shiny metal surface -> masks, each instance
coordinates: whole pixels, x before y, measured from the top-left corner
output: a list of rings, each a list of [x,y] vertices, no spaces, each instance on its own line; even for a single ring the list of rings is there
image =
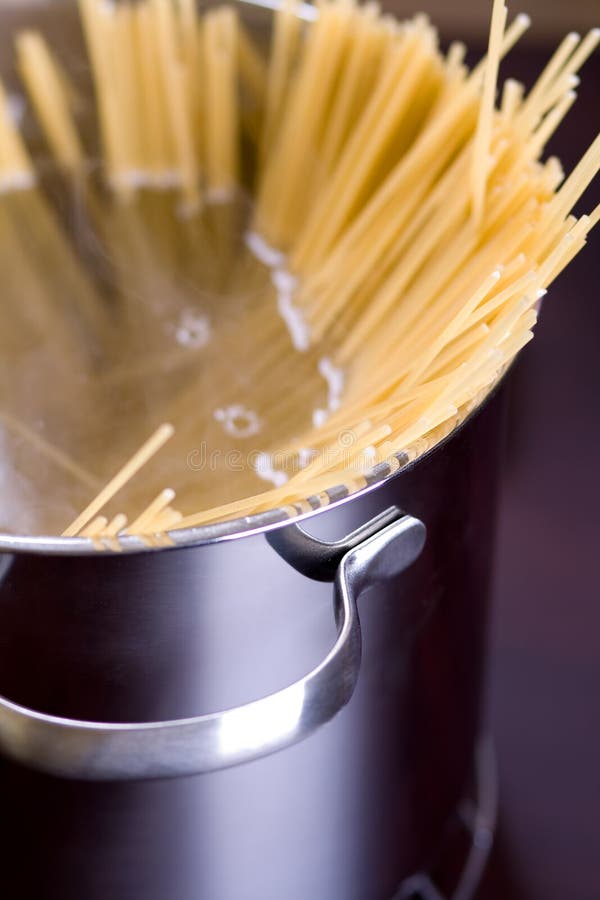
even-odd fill
[[[330,581],[334,579],[343,556],[380,530],[382,531],[402,517],[402,513],[395,507],[391,507],[364,525],[337,541],[323,541],[311,535],[298,524],[272,532],[267,533],[266,538],[271,547],[298,572],[312,579],[320,581]],[[383,554],[382,560],[389,569],[387,573],[388,577],[393,574],[393,566],[400,565],[404,568],[417,558],[423,547],[426,530],[424,524],[405,515],[401,528],[401,546],[394,549],[394,560],[387,559],[387,554]],[[398,551],[403,555],[404,565],[398,558]],[[400,533],[398,543],[400,545]]]
[[[388,900],[404,879],[426,867],[465,789],[479,730],[486,621],[502,428],[502,396],[497,395],[436,451],[372,490],[316,514],[301,527],[311,536],[327,542],[339,540],[393,506],[408,511],[427,526],[427,540],[419,558],[404,573],[372,588],[359,601],[363,651],[360,673],[352,698],[336,717],[301,743],[276,754],[219,772],[170,780],[94,783],[53,778],[4,759],[0,763],[0,790],[3,800],[2,889],[11,900],[162,900],[306,900]],[[17,704],[53,716],[116,723],[147,722],[199,716],[252,702],[292,684],[318,665],[335,641],[337,632],[331,612],[331,585],[304,576],[285,561],[261,533],[184,549],[144,554],[78,556],[19,554],[5,557],[0,585],[0,693]]]
[[[331,586],[307,577],[306,545],[337,542],[394,505],[427,526],[427,541],[414,566],[375,585],[359,600],[363,657],[353,696],[332,720],[283,752],[220,771],[174,779],[102,782],[58,779],[4,757],[0,762],[0,790],[3,806],[0,891],[11,900],[387,900],[403,880],[426,867],[464,793],[480,728],[480,703],[502,422],[502,399],[498,394],[442,444],[412,465],[400,454],[401,470],[393,477],[385,464],[369,475],[366,487],[349,498],[344,488],[328,490],[329,506],[293,518],[306,533],[286,531],[291,521],[283,511],[176,533],[174,550],[149,550],[134,538],[124,539],[124,554],[98,553],[86,539],[0,537],[0,695],[44,717],[120,725],[210,717],[212,710],[244,706],[277,694],[319,666],[338,637],[331,610]],[[17,752],[35,737],[26,726],[13,748]],[[46,757],[45,739],[34,749],[37,763]],[[281,557],[294,543],[292,566]]]
[[[362,640],[356,600],[367,589],[399,574],[419,556],[425,542],[425,528],[422,523],[393,509],[367,523],[347,539],[331,543],[313,540],[294,524],[282,530],[278,553],[282,554],[286,534],[292,546],[295,534],[302,537],[309,560],[311,544],[316,544],[324,561],[319,572],[319,554],[309,561],[319,580],[331,580],[333,560],[336,566],[334,606],[338,629],[337,640],[325,658],[306,676],[286,688],[254,702],[222,712],[175,721],[138,724],[101,723],[67,719],[29,710],[0,696],[0,751],[14,760],[52,775],[89,780],[131,780],[140,778],[173,777],[210,772],[260,758],[303,740],[336,715],[351,698],[359,673]],[[396,519],[381,530],[381,523]]]

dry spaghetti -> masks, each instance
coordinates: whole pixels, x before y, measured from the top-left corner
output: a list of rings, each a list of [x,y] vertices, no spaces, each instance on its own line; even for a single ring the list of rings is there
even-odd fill
[[[328,499],[327,489],[342,483],[351,491],[365,483],[364,473],[379,462],[416,457],[449,433],[486,395],[532,335],[540,297],[584,245],[600,209],[575,219],[572,210],[600,167],[600,137],[565,181],[557,159],[543,159],[546,144],[573,104],[580,69],[600,41],[600,31],[566,37],[529,93],[512,78],[498,91],[499,64],[530,24],[520,15],[509,24],[504,0],[494,0],[487,56],[470,72],[464,62],[465,46],[456,42],[443,54],[434,28],[423,14],[403,23],[350,0],[323,0],[309,17],[288,0],[274,13],[270,48],[264,56],[232,6],[224,5],[199,15],[194,2],[79,0],[95,95],[104,188],[85,171],[90,153],[72,105],[73,88],[63,66],[40,34],[29,32],[17,38],[19,69],[47,148],[66,179],[75,179],[88,204],[90,228],[109,249],[118,276],[138,302],[135,332],[148,331],[174,292],[166,274],[186,266],[188,284],[198,284],[201,270],[220,285],[235,257],[211,251],[212,229],[233,229],[235,197],[248,190],[254,199],[245,252],[249,259],[232,290],[268,282],[277,299],[279,316],[256,302],[236,327],[223,324],[220,379],[227,379],[245,332],[257,343],[249,366],[257,389],[257,410],[230,398],[212,416],[231,437],[250,438],[266,418],[277,425],[253,462],[256,482],[274,486],[198,510],[190,486],[173,489],[155,490],[136,514],[129,500],[125,512],[110,507],[114,497],[172,434],[171,426],[161,426],[63,533],[93,538],[95,546],[117,548],[120,533],[137,534],[152,545],[169,541],[164,532],[280,507],[292,514]],[[0,191],[28,195],[48,223],[34,158],[10,113],[7,96],[0,84]],[[102,348],[112,327],[97,281],[86,279],[85,262],[69,253],[58,231],[53,240],[68,263],[70,289],[80,283],[85,322]],[[202,387],[198,377],[187,377],[152,412],[174,423],[176,438],[184,442]],[[119,365],[93,379],[114,386],[127,377],[154,384],[156,348],[137,353],[135,343],[124,346]],[[320,379],[324,395],[308,423],[295,420],[288,372],[291,356],[315,350],[318,365],[296,387],[298,403],[310,403]],[[98,481],[60,449],[39,440],[58,465]],[[181,339],[202,341],[202,328],[189,312],[177,327]],[[151,194],[178,194],[173,218]],[[276,336],[284,320],[293,347],[283,348]],[[0,414],[15,429],[14,412]],[[177,366],[181,350],[165,364]]]

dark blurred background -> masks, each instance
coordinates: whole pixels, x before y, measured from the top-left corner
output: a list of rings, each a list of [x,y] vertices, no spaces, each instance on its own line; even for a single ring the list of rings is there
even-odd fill
[[[600,592],[599,587],[600,507],[600,299],[598,290],[600,234],[595,232],[583,252],[554,284],[545,300],[536,338],[519,360],[510,385],[511,404],[502,514],[500,521],[491,662],[491,719],[500,761],[501,791],[500,834],[481,900],[600,900]],[[600,130],[600,53],[584,67],[578,101],[550,147],[570,169]],[[529,77],[543,62],[546,53],[526,45],[511,61],[510,70]],[[588,212],[600,202],[598,177],[577,211]],[[576,14],[585,4],[561,4],[566,16],[572,7],[571,28],[584,30]],[[600,3],[594,3],[596,24],[600,24]]]
[[[529,45],[550,45],[569,31],[584,31],[599,25],[600,5],[597,0],[534,0],[507,0],[509,17],[523,11],[531,16],[534,26],[527,41]],[[471,43],[484,42],[487,36],[492,2],[488,0],[455,0],[451,3],[446,0],[422,0],[418,2],[406,0],[388,0],[382,4],[404,16],[411,14],[417,9],[426,11],[443,32],[452,37],[467,40]]]
[[[549,290],[536,338],[518,361],[510,383],[510,418],[498,547],[494,613],[491,632],[489,714],[498,752],[500,769],[500,826],[491,861],[480,896],[481,900],[600,900],[600,452],[600,311],[599,280],[600,233],[595,233],[580,256]],[[527,11],[533,18],[532,28],[506,62],[502,72],[531,83],[565,32],[600,25],[600,2],[589,0],[524,0],[519,4],[509,3],[509,15]],[[600,53],[584,67],[578,101],[548,150],[558,155],[569,172],[600,129]],[[420,5],[440,27],[445,41],[463,36],[483,52],[491,2],[447,4],[442,0],[428,0]],[[600,201],[600,184],[591,187],[577,212],[590,212]],[[393,8],[405,14],[416,7],[396,3]]]

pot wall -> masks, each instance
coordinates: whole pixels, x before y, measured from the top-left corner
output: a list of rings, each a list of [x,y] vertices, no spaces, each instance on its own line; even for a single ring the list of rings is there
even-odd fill
[[[163,782],[96,784],[60,781],[0,760],[0,782],[4,827],[0,884],[11,900],[322,900],[389,900],[400,881],[428,862],[465,788],[478,733],[488,591],[502,426],[502,395],[497,395],[438,449],[372,492],[305,521],[306,530],[325,539],[339,538],[392,504],[425,521],[429,535],[420,559],[398,578],[360,598],[364,658],[356,691],[349,704],[334,720],[304,742],[267,758],[222,772]],[[87,558],[24,556],[8,559],[0,588],[0,695],[47,713],[102,721],[141,721],[193,716],[242,703],[272,692],[301,677],[323,657],[335,639],[331,585],[313,582],[291,569],[260,534],[218,544],[143,555]]]

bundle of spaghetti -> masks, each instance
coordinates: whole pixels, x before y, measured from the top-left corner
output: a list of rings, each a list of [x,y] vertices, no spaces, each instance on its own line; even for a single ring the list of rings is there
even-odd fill
[[[269,153],[272,146],[274,134],[287,103],[292,73],[295,68],[301,40],[302,19],[298,13],[298,5],[295,0],[284,0],[274,16],[272,41],[269,59],[265,95],[265,108],[260,150],[262,160]]]
[[[574,102],[579,70],[600,41],[600,30],[566,36],[531,90],[510,78],[499,91],[499,65],[528,27],[526,15],[510,22],[503,0],[494,0],[487,55],[469,72],[461,42],[441,53],[435,30],[423,14],[403,23],[381,14],[376,2],[360,6],[353,0],[324,0],[312,8],[287,0],[275,11],[268,59],[263,59],[232,6],[220,6],[200,15],[193,0],[141,0],[119,3],[79,0],[96,94],[104,171],[114,195],[129,204],[98,203],[89,187],[92,220],[114,264],[125,328],[119,352],[126,364],[107,378],[140,378],[177,430],[170,447],[184,448],[195,424],[204,372],[162,389],[155,355],[163,351],[151,323],[177,312],[178,277],[195,284],[214,277],[215,293],[236,278],[264,290],[265,277],[280,313],[257,301],[240,323],[223,324],[218,346],[204,358],[221,380],[250,340],[253,352],[246,378],[254,384],[256,417],[270,422],[270,441],[262,445],[256,475],[276,486],[198,511],[193,492],[173,483],[183,515],[173,508],[174,489],[162,489],[135,515],[114,507],[115,497],[174,433],[163,425],[64,532],[118,549],[119,534],[136,534],[151,545],[167,541],[162,532],[280,508],[292,515],[330,501],[332,487],[352,492],[366,483],[372,468],[384,463],[390,473],[436,444],[476,408],[532,337],[542,295],[583,246],[600,216],[600,207],[578,218],[572,212],[600,166],[600,136],[565,181],[559,160],[543,158],[546,146]],[[26,34],[17,42],[21,75],[54,158],[66,172],[82,171],[85,159],[64,71],[38,35]],[[0,178],[35,181],[33,164],[0,93]],[[243,183],[254,189],[255,205],[244,252],[231,240],[220,257],[211,234],[236,229],[230,199]],[[290,383],[290,359],[301,354],[312,368],[299,386]],[[320,384],[327,397],[303,425],[292,407],[309,405]],[[220,396],[236,417],[236,386],[232,380]],[[229,280],[236,257],[254,254],[254,263]],[[179,226],[165,210],[172,197],[176,213],[189,217]],[[158,205],[148,189],[164,190]],[[248,152],[256,171],[248,178]]]
[[[207,173],[207,183],[213,197],[228,199],[239,178],[239,113],[237,79],[238,55],[236,51],[238,20],[233,8],[224,7],[210,12],[205,17],[203,29],[203,50],[206,105],[205,154]]]
[[[78,0],[93,73],[107,177],[113,189],[125,198],[141,186],[160,188],[178,186],[187,211],[196,209],[201,198],[201,176],[214,197],[229,193],[239,182],[239,151],[241,120],[240,92],[244,88],[254,103],[254,115],[250,115],[250,128],[258,132],[260,124],[257,114],[267,85],[263,62],[232,7],[222,7],[207,12],[201,21],[196,4],[190,0],[179,3],[168,0],[114,3],[103,0]]]
[[[509,82],[499,112],[494,108],[498,62],[513,36],[503,32],[506,15],[496,2],[487,65],[445,87],[444,105],[433,113],[406,153],[360,207],[360,183],[352,180],[357,167],[340,162],[325,190],[316,196],[297,239],[279,228],[283,218],[281,203],[258,205],[257,223],[287,248],[300,285],[296,298],[310,324],[314,339],[330,332],[340,341],[334,355],[347,368],[347,385],[342,406],[321,429],[308,432],[286,448],[278,448],[280,458],[295,457],[296,474],[279,489],[183,519],[186,526],[287,505],[331,485],[360,461],[363,470],[401,450],[422,452],[456,424],[489,389],[531,337],[539,298],[585,243],[586,236],[600,217],[600,208],[578,220],[569,214],[600,166],[600,138],[595,141],[561,189],[562,172],[556,159],[538,162],[546,144],[575,99],[576,73],[599,42],[600,32],[593,30],[582,42],[573,34],[565,40],[528,96],[517,82]],[[277,163],[263,176],[274,197],[283,186],[283,167]],[[311,448],[312,463],[297,472],[305,448]],[[281,124],[281,133],[294,132],[289,118]],[[340,440],[352,434],[351,453]]]
[[[364,12],[350,4],[324,4],[306,40],[277,132],[274,136],[259,188],[256,215],[257,228],[271,242],[286,249],[295,241],[302,224],[312,219],[312,205],[326,183],[326,195],[337,191],[336,183],[352,172],[358,181],[357,168],[368,173],[366,182],[359,186],[368,191],[387,171],[391,144],[400,153],[431,107],[442,82],[441,63],[436,49],[436,33],[421,15],[402,26],[391,27],[386,20],[375,19],[367,6]],[[356,70],[364,68],[366,77],[356,102],[348,102],[358,81]],[[357,34],[373,31],[374,37],[369,44],[355,40]],[[355,116],[361,106],[365,109],[356,125]],[[372,75],[373,55],[378,62],[377,71]],[[343,195],[352,203],[347,184]],[[338,110],[338,115],[330,116],[330,110]]]
[[[85,156],[80,137],[72,117],[70,103],[70,93],[68,79],[42,35],[33,31],[19,33],[16,43],[17,54],[20,73],[54,157],[61,167],[75,171],[83,167]]]

